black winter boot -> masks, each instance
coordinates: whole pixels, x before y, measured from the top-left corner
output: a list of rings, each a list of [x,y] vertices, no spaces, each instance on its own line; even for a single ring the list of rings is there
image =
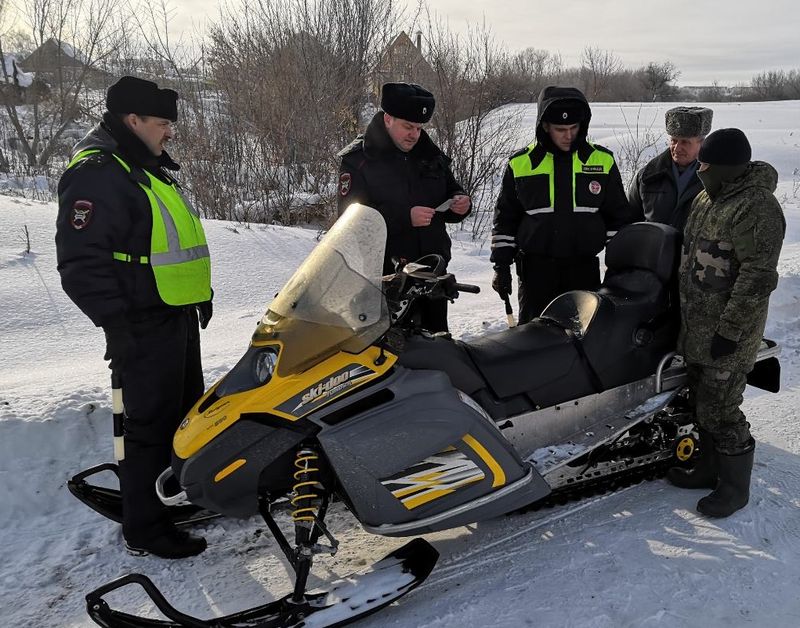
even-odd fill
[[[716,487],[718,478],[717,461],[717,454],[710,434],[704,430],[699,430],[700,451],[696,464],[690,468],[676,466],[669,469],[666,476],[667,480],[672,484],[681,488],[691,489],[708,488],[712,489]]]
[[[706,516],[721,518],[729,516],[746,505],[749,500],[750,484],[754,455],[754,441],[752,438],[743,452],[733,455],[728,455],[717,452],[718,459],[719,481],[714,491],[709,495],[698,501],[697,510]]]
[[[152,555],[167,559],[179,559],[198,555],[206,549],[207,544],[204,538],[192,535],[186,532],[171,526],[166,528],[162,534],[145,540],[126,540],[126,548],[131,555],[140,556]]]

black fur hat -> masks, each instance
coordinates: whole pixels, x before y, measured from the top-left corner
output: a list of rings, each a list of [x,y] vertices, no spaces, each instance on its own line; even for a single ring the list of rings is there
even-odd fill
[[[384,112],[392,116],[415,123],[427,123],[432,117],[435,106],[435,100],[433,94],[419,85],[404,83],[385,83],[382,87],[381,108]]]
[[[170,89],[160,89],[156,83],[131,76],[123,76],[107,90],[106,107],[109,112],[121,114],[134,113],[140,115],[156,116],[173,121],[177,121],[177,92]]]
[[[751,159],[752,153],[751,146],[746,136],[740,129],[734,128],[718,129],[706,137],[700,149],[698,159],[701,162],[713,165],[728,165],[732,166],[747,164]]]

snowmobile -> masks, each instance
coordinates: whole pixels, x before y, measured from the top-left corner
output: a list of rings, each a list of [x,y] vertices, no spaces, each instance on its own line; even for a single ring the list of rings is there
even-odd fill
[[[437,255],[400,266],[394,275],[381,277],[386,227],[378,211],[355,204],[346,211],[267,308],[242,359],[191,410],[174,436],[173,464],[156,482],[160,498],[169,505],[188,503],[232,517],[261,515],[295,572],[294,590],[284,598],[237,614],[206,620],[187,616],[170,605],[147,577],[135,573],[108,584],[87,595],[88,614],[101,626],[325,626],[346,624],[391,603],[421,583],[432,570],[439,554],[424,539],[416,538],[367,570],[326,591],[305,591],[314,555],[336,552],[337,542],[324,522],[331,499],[340,500],[368,532],[391,537],[413,536],[446,529],[660,475],[669,465],[689,463],[698,451],[698,437],[686,399],[685,368],[675,350],[679,324],[675,279],[681,238],[675,228],[655,223],[637,223],[620,230],[606,246],[606,276],[598,292],[572,291],[559,296],[532,322],[463,342],[415,328],[414,303],[421,298],[455,298],[478,287],[458,283]],[[168,620],[145,619],[110,608],[103,596],[129,584],[141,585]],[[752,381],[763,388],[778,390],[778,345],[764,341]],[[273,518],[272,507],[284,499],[295,525],[293,545]],[[167,494],[170,479],[181,485],[178,494]]]

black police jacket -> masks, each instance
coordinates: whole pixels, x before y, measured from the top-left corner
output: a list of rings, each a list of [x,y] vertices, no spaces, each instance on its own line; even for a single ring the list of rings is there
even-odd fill
[[[703,187],[699,178],[695,176],[682,192],[681,196],[677,198],[677,189],[672,166],[673,161],[669,150],[666,150],[648,163],[638,172],[628,191],[629,202],[633,208],[644,212],[645,220],[668,224],[682,231],[686,223],[692,203]]]
[[[340,216],[351,203],[362,203],[379,211],[386,222],[387,238],[384,266],[384,273],[393,273],[392,257],[413,261],[424,255],[434,253],[439,254],[449,261],[451,254],[451,242],[444,224],[461,222],[468,214],[459,215],[449,210],[436,214],[428,227],[412,227],[410,209],[417,205],[435,208],[454,195],[464,193],[460,184],[455,180],[450,167],[451,160],[437,147],[424,130],[413,150],[407,153],[401,151],[396,147],[387,133],[383,119],[383,112],[379,111],[370,122],[364,135],[359,137],[339,153],[341,159],[338,198],[338,212]]]
[[[164,152],[160,158],[154,157],[142,142],[115,117],[107,114],[102,123],[94,128],[75,147],[74,154],[89,149],[97,149],[101,152],[68,169],[61,177],[58,188],[59,210],[56,225],[56,248],[58,268],[63,289],[75,304],[98,326],[119,326],[128,321],[147,318],[172,307],[165,304],[159,295],[151,265],[118,261],[112,258],[114,252],[127,253],[136,257],[149,255],[151,242],[152,212],[148,198],[137,182],[137,177],[145,177],[141,167],[166,181],[173,181],[162,167],[179,168]],[[112,157],[111,153],[117,153],[130,165],[135,166],[130,174]]]

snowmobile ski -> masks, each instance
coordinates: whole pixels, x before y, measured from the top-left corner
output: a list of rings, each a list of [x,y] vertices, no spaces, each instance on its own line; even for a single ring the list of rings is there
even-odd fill
[[[425,580],[431,572],[440,554],[425,540],[416,538],[388,555],[365,571],[353,574],[332,583],[328,590],[305,594],[303,603],[292,603],[292,594],[264,605],[222,617],[203,620],[182,613],[170,605],[150,579],[140,574],[131,574],[111,582],[86,595],[88,613],[95,623],[106,628],[190,627],[195,628],[262,628],[299,626],[320,628],[345,625],[379,610],[406,594]],[[139,584],[168,620],[144,618],[111,609],[103,598],[106,594],[131,584]]]
[[[87,478],[108,471],[119,477],[119,469],[116,463],[104,463],[85,470],[77,474],[67,481],[67,485],[70,492],[78,499],[86,505],[103,516],[117,523],[122,523],[122,507],[120,490],[87,483]],[[174,524],[180,526],[192,525],[212,519],[221,515],[191,504],[175,506],[166,506],[167,510]]]

